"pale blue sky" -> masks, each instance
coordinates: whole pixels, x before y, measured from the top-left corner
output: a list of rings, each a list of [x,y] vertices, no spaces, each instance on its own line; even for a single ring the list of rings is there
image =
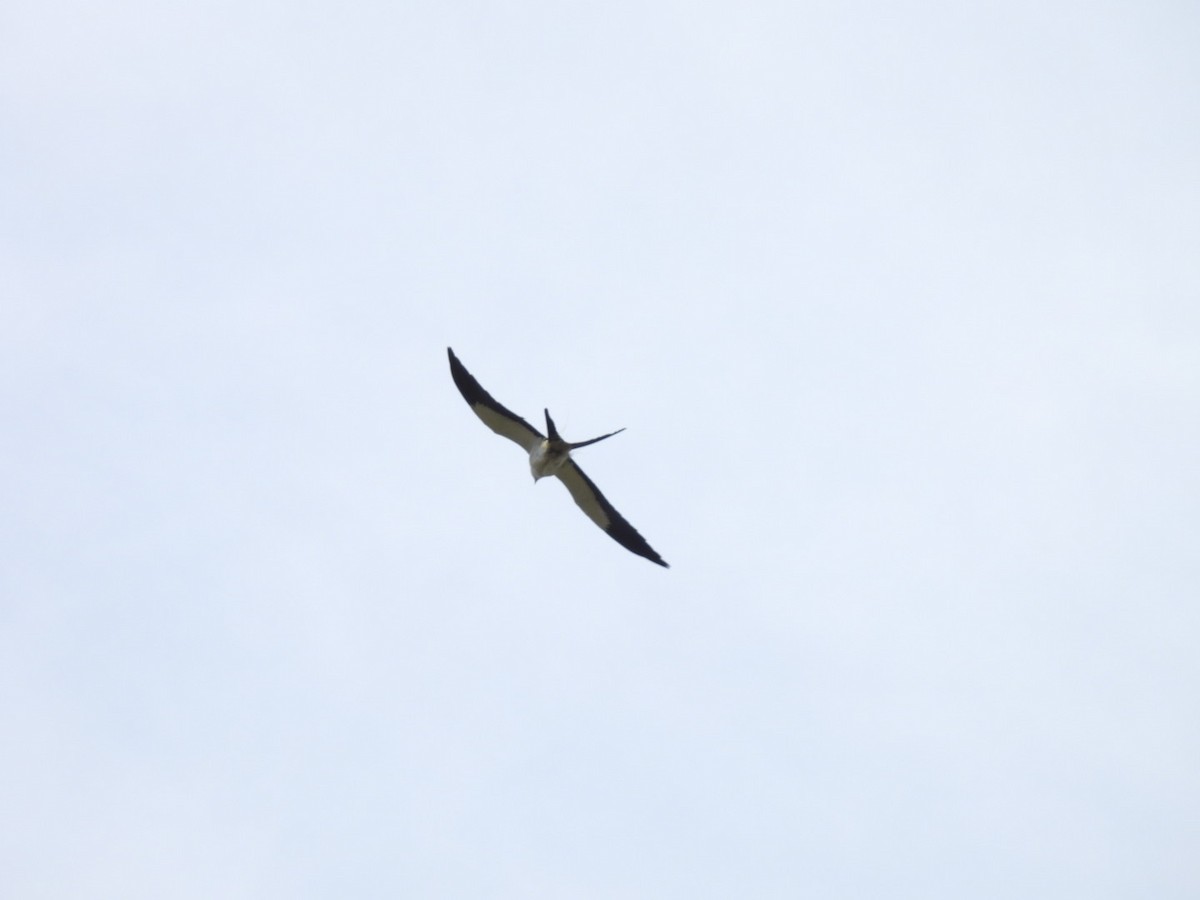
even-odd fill
[[[81,4],[16,0],[0,16],[0,459],[0,895],[17,898],[1068,898],[1194,898],[1200,891],[1200,527],[1200,16],[1185,3],[697,3]],[[620,549],[471,415],[448,376],[447,344],[498,399],[532,421],[546,405],[569,438],[629,429],[580,455],[589,474],[673,567],[667,572]]]

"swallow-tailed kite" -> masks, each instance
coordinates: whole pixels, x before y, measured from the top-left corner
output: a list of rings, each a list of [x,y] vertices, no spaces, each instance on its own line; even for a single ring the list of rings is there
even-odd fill
[[[520,417],[510,411],[488,394],[457,358],[452,349],[447,348],[453,380],[467,403],[481,420],[494,432],[515,442],[529,453],[530,467],[535,481],[550,475],[557,476],[567,488],[575,502],[589,518],[626,549],[664,567],[668,565],[606,499],[570,456],[570,451],[598,442],[619,433],[624,429],[581,442],[569,443],[561,438],[547,409],[545,415],[548,438]]]

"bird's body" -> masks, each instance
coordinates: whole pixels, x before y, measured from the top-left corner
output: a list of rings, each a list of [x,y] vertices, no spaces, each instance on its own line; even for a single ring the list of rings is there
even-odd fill
[[[543,477],[556,476],[564,483],[576,503],[592,520],[615,540],[630,551],[664,567],[669,566],[634,528],[612,506],[571,458],[571,451],[600,441],[619,433],[624,429],[585,441],[570,443],[561,438],[547,409],[545,415],[548,436],[544,436],[527,422],[500,404],[486,392],[456,357],[452,349],[447,348],[452,376],[461,394],[477,415],[490,429],[522,446],[529,455],[529,465],[535,482]]]
[[[541,478],[556,475],[566,461],[570,458],[569,449],[560,445],[555,447],[555,442],[545,439],[537,444],[529,453],[529,463],[535,482]]]

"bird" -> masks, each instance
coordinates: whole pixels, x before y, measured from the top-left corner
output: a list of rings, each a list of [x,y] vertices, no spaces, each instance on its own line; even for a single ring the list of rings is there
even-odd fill
[[[447,347],[452,379],[466,402],[485,425],[494,432],[520,445],[529,455],[530,468],[535,482],[547,476],[556,476],[566,487],[574,501],[589,518],[619,544],[631,552],[665,568],[670,567],[644,538],[611,504],[571,457],[571,451],[597,443],[622,432],[625,428],[584,441],[568,443],[560,436],[548,409],[543,409],[548,437],[494,399],[465,368],[452,349]]]

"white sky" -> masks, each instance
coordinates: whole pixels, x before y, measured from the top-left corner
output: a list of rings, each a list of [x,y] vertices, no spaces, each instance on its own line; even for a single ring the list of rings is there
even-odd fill
[[[14,0],[0,19],[0,896],[54,898],[1192,898],[1200,895],[1200,13],[1184,2],[830,3],[68,3]],[[498,399],[534,422],[547,405],[569,439],[629,428],[579,457],[590,475],[673,567],[667,572],[620,549],[469,412],[448,376],[447,344]]]

